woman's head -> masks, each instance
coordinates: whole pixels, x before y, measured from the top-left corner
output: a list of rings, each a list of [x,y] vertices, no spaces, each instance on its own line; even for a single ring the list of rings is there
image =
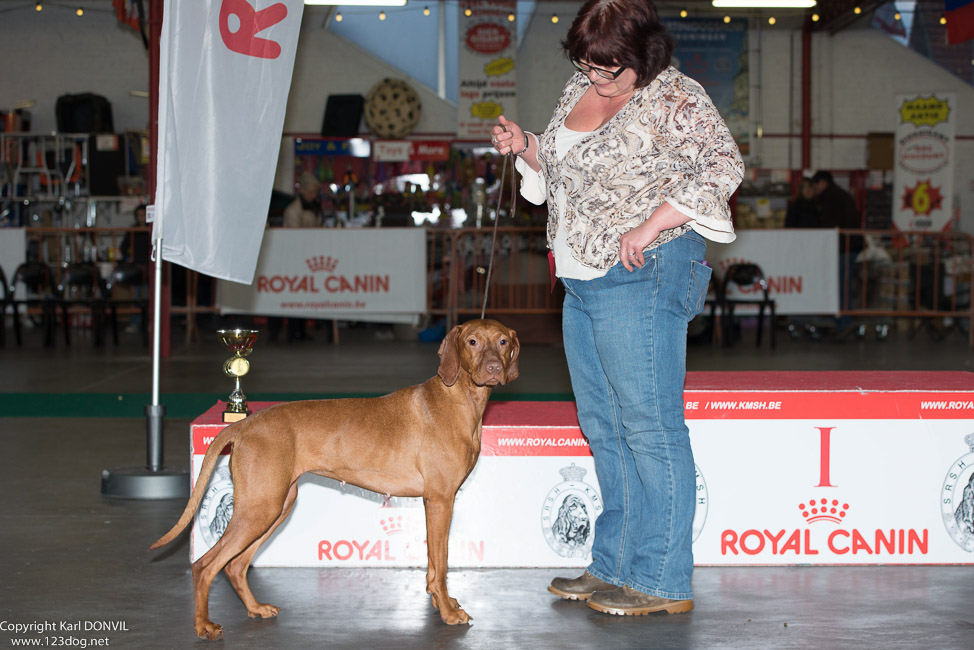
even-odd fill
[[[562,45],[564,52],[570,59],[581,60],[593,66],[605,67],[615,71],[619,65],[631,69],[636,75],[636,87],[647,86],[663,70],[670,64],[675,41],[660,20],[655,4],[650,0],[588,0],[579,11]]]

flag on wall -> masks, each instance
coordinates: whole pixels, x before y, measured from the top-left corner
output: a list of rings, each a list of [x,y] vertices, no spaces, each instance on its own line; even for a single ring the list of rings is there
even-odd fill
[[[161,237],[163,259],[214,277],[249,284],[254,275],[272,191],[303,8],[303,0],[254,0],[256,7],[248,0],[214,0],[206,2],[165,2],[160,49],[158,133],[154,237]]]
[[[945,10],[947,38],[949,44],[958,44],[974,38],[974,0],[945,0]]]

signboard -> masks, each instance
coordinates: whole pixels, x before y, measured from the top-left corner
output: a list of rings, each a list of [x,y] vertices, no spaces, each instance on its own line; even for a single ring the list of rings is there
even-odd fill
[[[509,20],[509,15],[516,15],[517,7],[516,0],[489,1],[485,0],[461,0],[459,4],[458,123],[456,138],[485,141],[490,140],[490,131],[501,114],[513,121],[517,122],[517,31],[515,23]]]
[[[414,322],[426,309],[426,238],[424,229],[270,229],[264,235],[253,285],[248,285],[219,281],[217,305],[222,313],[239,313],[384,322]]]
[[[693,526],[693,553],[697,565],[974,564],[974,386],[969,373],[898,373],[928,377],[919,381],[887,381],[884,388],[869,389],[868,373],[770,373],[795,376],[792,386],[747,389],[767,373],[698,373],[723,376],[728,389],[687,387],[684,404],[696,462],[696,510]],[[604,505],[586,439],[580,434],[573,402],[491,402],[485,415],[481,459],[457,496],[450,538],[451,567],[585,567],[590,560],[593,525]],[[296,510],[254,558],[254,566],[426,566],[424,510],[421,499],[383,496],[319,477],[301,477]],[[218,468],[210,483],[193,528],[191,558],[199,558],[221,534],[233,502],[229,472]],[[193,424],[191,448],[195,478],[208,443],[222,428],[220,403]],[[929,385],[932,374],[967,378],[939,390],[910,390],[902,386]]]
[[[939,231],[949,228],[952,211],[954,164],[954,136],[957,107],[956,96],[950,92],[897,96],[898,125],[895,134],[894,187],[893,194],[893,224],[898,230]]]
[[[439,161],[445,161],[449,159],[450,151],[450,141],[424,140],[378,140],[373,142],[372,151],[373,160],[377,162]]]

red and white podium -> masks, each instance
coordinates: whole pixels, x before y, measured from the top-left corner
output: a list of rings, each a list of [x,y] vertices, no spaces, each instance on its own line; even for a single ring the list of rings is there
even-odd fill
[[[694,557],[697,565],[955,564],[974,564],[974,372],[700,372],[688,374],[685,392],[686,412],[697,468],[697,508],[694,523]],[[579,429],[573,402],[491,402],[485,414],[481,460],[458,495],[450,539],[450,564],[454,567],[584,567],[589,561],[593,524],[603,506],[588,444]],[[293,514],[255,556],[254,566],[426,566],[424,517],[421,499],[382,496],[314,475],[299,480],[299,494]],[[192,560],[199,558],[221,534],[232,511],[232,485],[224,456],[209,484],[192,530]],[[191,423],[192,474],[194,482],[207,446],[223,427],[221,402]],[[254,410],[269,404],[250,403]]]

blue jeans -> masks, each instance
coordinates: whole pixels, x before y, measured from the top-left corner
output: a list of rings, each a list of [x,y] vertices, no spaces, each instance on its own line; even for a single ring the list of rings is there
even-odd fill
[[[692,599],[692,526],[695,508],[695,467],[684,417],[683,390],[685,377],[687,324],[704,306],[711,269],[702,264],[706,247],[704,238],[692,231],[645,253],[646,265],[629,273],[618,263],[603,277],[588,281],[562,279],[566,292],[563,313],[563,337],[581,428],[590,443],[604,507],[596,521],[592,563],[587,570],[600,579],[618,586],[627,585],[643,593],[670,599]]]

